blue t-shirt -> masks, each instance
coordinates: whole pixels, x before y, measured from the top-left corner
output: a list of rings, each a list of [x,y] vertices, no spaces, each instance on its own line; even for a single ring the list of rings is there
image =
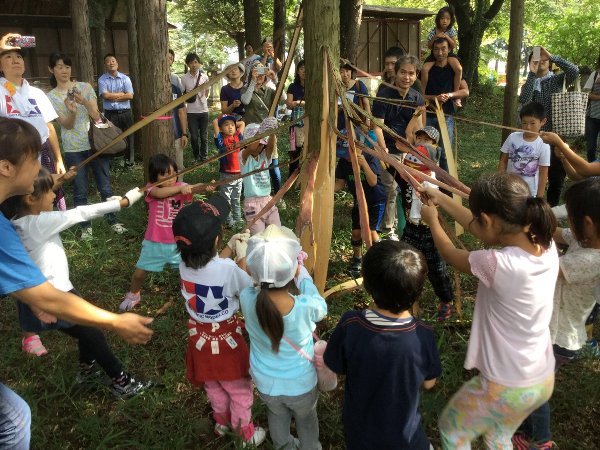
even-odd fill
[[[406,107],[400,104],[395,104],[380,102],[375,100],[373,104],[372,113],[376,118],[383,119],[385,124],[401,137],[406,137],[406,129],[413,116],[415,107],[424,105],[424,99],[415,89],[411,87],[403,99],[397,89],[387,87],[380,90],[377,96],[383,98],[408,101],[411,108]],[[394,139],[385,132],[383,132],[386,145],[390,153],[396,154],[401,152],[396,149]]]
[[[20,290],[37,286],[45,282],[46,279],[36,265],[32,262],[19,237],[14,227],[11,223],[4,215],[0,214],[0,236],[2,236],[3,243],[0,247],[0,295],[6,295]]]
[[[182,137],[183,133],[178,113],[181,108],[184,108],[184,104],[179,104],[171,113],[173,118],[174,138],[178,139]],[[181,90],[175,84],[171,84],[172,90],[172,96],[173,100],[174,100],[182,96]]]
[[[241,100],[241,87],[237,89],[232,87],[229,83],[221,88],[220,95],[220,101],[227,101],[228,106],[232,104],[234,100]],[[232,111],[232,114],[239,116],[243,116],[245,111],[243,103]]]
[[[366,201],[368,205],[374,205],[386,202],[387,198],[385,188],[381,181],[381,165],[378,159],[366,153],[362,153],[371,169],[377,176],[377,184],[372,187],[367,182],[365,173],[361,170],[360,172],[361,182],[365,196]],[[356,194],[355,179],[351,162],[344,158],[339,158],[335,174],[335,179],[342,179],[346,181],[348,191],[350,192],[356,204]]]
[[[441,365],[434,334],[431,328],[414,318],[407,323],[395,324],[395,319],[389,318],[390,325],[381,325],[387,318],[382,315],[376,324],[366,319],[364,311],[351,311],[344,314],[329,340],[324,356],[325,364],[336,373],[346,375],[342,417],[345,432],[347,450],[392,449],[429,450],[429,442],[422,426],[419,408],[421,387],[424,381],[440,377]]]

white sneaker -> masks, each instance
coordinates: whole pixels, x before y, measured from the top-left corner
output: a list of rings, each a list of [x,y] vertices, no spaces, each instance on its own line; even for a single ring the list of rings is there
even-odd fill
[[[111,224],[111,228],[115,233],[119,234],[123,234],[127,232],[128,230],[120,223],[116,223],[112,225]]]
[[[232,430],[226,425],[216,423],[214,428],[214,432],[216,436],[222,437],[224,436]]]
[[[141,300],[141,296],[139,292],[137,294],[130,292],[128,292],[121,303],[119,307],[119,311],[124,312],[131,311]]]
[[[264,428],[260,427],[255,427],[253,436],[247,441],[244,442],[243,447],[245,447],[248,445],[258,446],[262,444],[266,438],[266,431]]]
[[[395,231],[394,232],[393,230],[388,233],[387,238],[389,240],[395,241],[399,241],[399,238]]]
[[[83,228],[81,231],[81,236],[80,236],[82,240],[87,241],[91,240],[93,237],[93,231],[91,226],[90,226]]]

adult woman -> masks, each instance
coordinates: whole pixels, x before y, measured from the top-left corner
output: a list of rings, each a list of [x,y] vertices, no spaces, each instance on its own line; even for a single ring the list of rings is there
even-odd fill
[[[221,88],[220,95],[221,108],[222,114],[230,114],[234,115],[238,118],[244,115],[244,107],[241,101],[241,90],[244,84],[242,80],[245,71],[244,64],[238,63],[230,69],[226,76],[230,82]]]
[[[305,100],[304,94],[305,78],[305,60],[300,60],[296,66],[296,72],[294,80],[289,86],[287,90],[286,107],[292,110],[292,120],[300,117],[304,114]],[[290,127],[290,141],[289,160],[292,161],[300,156],[303,148],[304,138],[304,121]],[[299,165],[299,161],[290,162],[289,171],[290,176]]]
[[[50,79],[51,84],[54,88],[49,92],[48,97],[58,115],[57,120],[61,127],[61,140],[64,152],[64,158],[68,166],[77,166],[90,155],[90,146],[88,135],[91,120],[100,120],[100,114],[97,104],[97,98],[92,86],[88,83],[71,81],[71,58],[63,53],[56,52],[49,57],[49,70],[52,75]],[[98,156],[89,163],[95,178],[97,187],[103,201],[113,195],[110,183],[110,163],[108,157]],[[87,204],[88,180],[87,164],[79,170],[73,181],[73,198],[75,207]],[[114,212],[105,216],[115,232],[121,234],[127,230],[118,223]],[[82,231],[81,236],[85,239],[92,238],[92,230],[90,222],[81,223]]]
[[[21,36],[18,34],[10,33],[0,38],[0,117],[20,118],[32,124],[40,135],[42,144],[41,161],[42,165],[52,173],[65,173],[65,169],[61,154],[57,136],[51,122],[55,119],[57,115],[48,98],[40,89],[31,86],[23,77],[25,70],[25,63],[23,57],[23,50],[10,44],[14,39]],[[57,203],[60,209],[66,209],[63,190],[58,190],[57,195]]]
[[[187,111],[188,127],[190,134],[193,156],[198,161],[204,161],[208,155],[208,137],[207,133],[209,120],[207,100],[208,90],[202,90],[197,95],[194,102],[187,102]],[[208,81],[208,76],[202,72],[200,58],[196,53],[190,53],[185,57],[185,62],[189,69],[187,73],[182,76],[181,81],[184,88],[184,93],[192,90]]]
[[[242,88],[241,101],[245,106],[245,112],[243,119],[246,124],[255,123],[259,124],[268,116],[270,108],[275,98],[275,90],[267,86],[267,76],[264,74],[259,74],[259,68],[261,71],[266,68],[257,60],[252,67],[249,83],[247,87]],[[272,163],[269,170],[274,193],[277,193],[281,186],[281,174],[278,165],[278,158],[277,147],[275,147],[272,156]],[[281,209],[285,209],[285,204],[282,199],[277,206]]]
[[[273,42],[271,37],[265,37],[262,42],[263,55],[261,59],[261,63],[265,66],[272,70],[276,73],[281,69],[282,65],[281,61],[275,56]]]
[[[586,116],[585,134],[587,143],[587,158],[589,162],[596,161],[596,154],[598,138],[600,134],[600,55],[599,55],[596,66],[596,70],[590,75],[584,87],[584,91],[589,91],[588,102],[588,108]]]

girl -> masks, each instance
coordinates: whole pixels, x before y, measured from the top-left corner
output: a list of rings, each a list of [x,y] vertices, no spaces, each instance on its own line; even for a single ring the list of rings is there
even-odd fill
[[[172,222],[184,203],[192,201],[194,193],[211,190],[201,183],[191,186],[172,177],[177,171],[177,164],[172,158],[163,154],[156,154],[150,158],[148,170],[149,182],[147,186],[160,181],[167,180],[158,185],[147,189],[145,199],[148,205],[148,225],[142,245],[141,253],[131,280],[130,288],[119,306],[119,311],[128,311],[134,308],[141,300],[140,289],[146,277],[148,272],[161,272],[166,265],[177,268],[181,260],[175,242],[172,230]]]
[[[244,214],[247,222],[251,221],[271,199],[271,186],[269,174],[265,170],[243,178],[244,204]],[[276,136],[272,135],[267,140],[263,139],[246,146],[241,152],[240,162],[242,175],[269,166],[272,158],[273,149],[276,145]],[[270,224],[281,225],[278,208],[274,205],[271,209],[264,214],[250,228],[250,233],[255,234],[264,230],[266,226]],[[276,118],[266,118],[261,125],[251,124],[246,127],[244,136],[246,140],[253,138],[257,134],[276,127]]]
[[[71,74],[72,62],[70,57],[64,53],[56,52],[49,57],[50,84],[55,88],[49,92],[48,97],[58,115],[57,120],[61,127],[61,140],[64,152],[64,156],[67,167],[76,166],[90,155],[90,144],[88,135],[90,120],[100,120],[100,114],[97,104],[97,98],[93,88],[89,83],[71,81]],[[89,163],[95,179],[97,188],[103,202],[113,195],[110,183],[110,158],[99,156]],[[88,180],[88,165],[84,165],[78,172],[73,181],[73,199],[75,207],[87,204]],[[105,216],[115,233],[122,234],[127,230],[118,222],[113,212]],[[90,239],[92,235],[91,222],[84,222],[80,224],[82,229],[81,234],[82,239]]]
[[[436,15],[435,20],[435,27],[430,30],[427,39],[427,44],[429,49],[433,49],[433,44],[436,39],[441,38],[445,38],[448,42],[448,46],[450,50],[450,54],[448,58],[448,64],[454,73],[453,87],[453,91],[459,91],[462,77],[462,66],[459,60],[454,55],[453,51],[457,45],[457,32],[454,28],[455,18],[453,7],[447,6],[440,9]],[[435,63],[435,58],[432,52],[423,64],[421,75],[422,83],[422,91],[426,92],[429,71]],[[461,99],[455,98],[452,100],[457,108],[462,106]]]
[[[326,315],[327,306],[304,267],[298,263],[301,248],[296,236],[287,228],[270,225],[267,229],[249,239],[246,258],[247,270],[259,287],[242,290],[240,301],[250,339],[250,372],[262,399],[266,404],[270,435],[274,448],[288,450],[297,448],[306,449],[320,449],[319,430],[316,408],[318,394],[316,386],[317,378],[315,368],[305,357],[314,357],[313,334],[317,322]],[[298,440],[289,433],[292,415],[295,419]]]
[[[249,375],[248,348],[242,333],[243,324],[236,315],[239,308],[239,294],[245,288],[252,286],[252,279],[230,259],[234,248],[238,249],[237,258],[243,258],[246,252],[240,249],[240,241],[245,245],[249,234],[234,235],[221,253],[216,255],[222,239],[222,227],[230,211],[227,198],[221,194],[215,194],[204,202],[195,202],[183,208],[173,223],[173,230],[182,261],[179,267],[183,295],[186,309],[190,317],[188,324],[189,333],[186,357],[187,380],[194,385],[204,387],[213,409],[213,416],[216,422],[214,430],[217,435],[222,436],[233,428],[244,441],[257,446],[264,441],[267,432],[251,423],[251,411],[253,400],[253,387]]]
[[[477,276],[479,283],[470,338],[464,368],[469,369],[477,368],[480,373],[462,386],[446,406],[439,420],[443,449],[470,448],[470,442],[482,435],[487,448],[512,448],[511,436],[523,419],[550,398],[554,384],[554,362],[549,327],[555,282],[558,274],[558,257],[552,238],[557,222],[544,199],[531,197],[526,183],[519,176],[503,173],[496,173],[477,180],[472,188],[467,209],[436,189],[428,188],[421,191],[429,197],[429,204],[422,207],[422,218],[430,226],[435,244],[444,259],[459,270]],[[439,205],[453,218],[487,245],[501,248],[468,252],[455,248],[438,221],[437,210],[434,205]]]
[[[596,303],[594,292],[600,280],[600,178],[590,178],[574,184],[566,191],[566,205],[571,229],[557,228],[554,234],[555,242],[569,246],[567,252],[559,258],[560,270],[556,286],[550,329],[557,363],[557,368],[574,359],[579,351],[586,346],[586,322]],[[513,444],[517,450],[533,448],[544,449],[552,447],[550,427],[550,408],[548,401],[529,416],[520,428],[520,433],[513,435]]]
[[[296,72],[294,82],[290,84],[287,90],[286,107],[292,110],[292,120],[302,116],[304,114],[305,102],[304,94],[305,76],[305,60],[300,60],[296,66]],[[289,160],[291,161],[299,157],[303,149],[304,137],[304,121],[290,127],[290,143]],[[299,160],[289,164],[289,176],[299,167]]]
[[[25,195],[13,197],[2,203],[2,211],[6,217],[10,218],[31,258],[55,288],[79,295],[70,280],[67,259],[59,233],[76,224],[131,205],[142,197],[142,193],[136,188],[129,191],[123,198],[93,205],[82,206],[66,211],[53,211],[53,203],[56,196],[53,190],[54,182],[52,177],[46,169],[42,168],[34,183],[33,193]],[[150,386],[149,382],[134,379],[130,374],[124,371],[121,363],[114,355],[110,349],[103,334],[98,328],[71,324],[43,311],[37,307],[18,302],[19,320],[21,327],[28,332],[36,332],[57,329],[78,340],[80,367],[77,382],[91,381],[98,374],[98,364],[112,380],[112,392],[116,398],[127,398]]]

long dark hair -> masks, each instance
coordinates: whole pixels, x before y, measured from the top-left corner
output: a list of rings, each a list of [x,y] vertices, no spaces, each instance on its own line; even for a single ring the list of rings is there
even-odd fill
[[[154,184],[158,179],[158,175],[164,175],[170,171],[168,170],[172,167],[176,173],[178,170],[177,164],[174,159],[169,156],[165,154],[155,154],[149,159],[148,173],[149,181]]]
[[[39,133],[35,127],[29,123],[21,119],[0,117],[0,160],[6,160],[15,165],[19,165],[22,161],[28,157],[33,158],[38,158],[41,151],[41,139]]]
[[[295,76],[294,79],[294,83],[299,84],[301,84],[301,81],[298,73],[300,69],[300,68],[305,66],[305,60],[303,59],[296,64]]]
[[[55,52],[50,55],[48,67],[53,68],[58,64],[58,62],[62,60],[64,64],[68,66],[72,66],[72,61],[70,57],[66,54],[61,52]],[[57,87],[57,81],[55,75],[51,74],[50,78],[49,76],[50,83],[53,88]]]
[[[507,224],[503,231],[511,233],[518,232],[521,228],[529,225],[528,238],[534,244],[538,244],[547,250],[550,246],[553,234],[556,228],[556,219],[547,202],[542,198],[532,197],[526,182],[517,175],[505,173],[494,173],[480,178],[473,185],[469,199],[469,208],[477,221],[482,213],[497,215]]]
[[[22,216],[26,212],[25,199],[27,195],[31,195],[35,200],[53,189],[54,183],[53,177],[51,175],[46,169],[42,167],[39,172],[33,184],[34,188],[32,194],[21,195],[12,197],[4,201],[0,206],[0,208],[5,217],[9,219]]]
[[[270,292],[269,283],[261,283],[255,306],[259,324],[271,342],[272,352],[279,353],[279,347],[284,331],[284,322],[281,314],[271,299]],[[285,288],[290,293],[295,294],[299,293],[293,280],[291,280]]]

